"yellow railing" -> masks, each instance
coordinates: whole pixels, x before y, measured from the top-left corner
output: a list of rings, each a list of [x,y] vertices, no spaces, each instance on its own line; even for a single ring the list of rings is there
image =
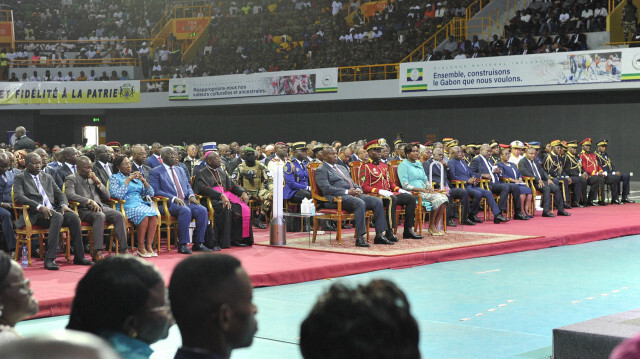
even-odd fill
[[[0,22],[12,22],[13,20],[13,15],[12,10],[0,10]]]
[[[101,59],[59,59],[53,60],[49,59],[31,60],[12,60],[10,66],[14,68],[41,67],[91,67],[108,65],[106,66],[136,66],[136,58],[105,58]]]
[[[452,36],[454,31],[453,26],[453,20],[448,23],[442,27],[422,44],[416,49],[399,62],[414,62],[421,61],[425,56],[427,52],[427,47],[431,52],[431,49],[435,49],[438,45],[445,41],[451,34]],[[456,19],[462,19],[461,17]]]
[[[140,86],[141,93],[150,92],[167,92],[169,87],[169,79],[148,79],[146,80],[140,80],[141,83]]]
[[[613,42],[605,43],[604,45],[606,49],[611,48],[628,47],[628,45],[632,44],[636,44],[640,45],[640,41],[630,41],[626,42],[622,41],[624,42]]]
[[[369,81],[373,80],[398,79],[399,64],[381,64],[379,65],[370,65],[356,66],[342,67],[338,68],[339,74],[338,78],[339,82]]]
[[[153,39],[119,39],[117,40],[91,40],[93,41],[85,40],[37,40],[33,41],[27,40],[19,40],[15,41],[16,46],[25,46],[28,44],[43,44],[41,45],[63,43],[70,44],[74,44],[77,46],[73,51],[79,52],[82,47],[84,47],[88,50],[89,46],[97,44],[102,43],[108,44],[114,42],[118,42],[120,43],[125,42],[127,46],[136,49],[141,46],[142,42],[146,42],[149,46],[153,44],[157,46],[165,44],[165,39],[158,39],[154,41]]]
[[[529,1],[527,0],[507,0],[507,10],[506,15],[507,19],[504,20],[507,21],[513,16],[515,16],[517,9],[526,8]]]
[[[490,38],[492,34],[497,33],[503,33],[503,29],[499,23],[500,19],[500,9],[496,9],[487,17],[473,18],[473,25],[469,25],[469,22],[467,22],[467,28],[468,34],[476,34],[480,38]]]

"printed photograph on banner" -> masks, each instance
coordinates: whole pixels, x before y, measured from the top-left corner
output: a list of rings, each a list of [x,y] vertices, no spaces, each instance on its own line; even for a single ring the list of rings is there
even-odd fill
[[[591,52],[593,53],[572,54],[567,56],[565,60],[560,64],[561,68],[560,72],[555,74],[551,71],[547,73],[541,73],[542,76],[546,75],[556,77],[558,84],[594,83],[611,82],[617,82],[621,81],[621,52]]]
[[[301,74],[299,75],[279,76],[275,76],[270,79],[265,79],[269,86],[269,95],[285,95],[308,94],[315,93],[315,74]]]

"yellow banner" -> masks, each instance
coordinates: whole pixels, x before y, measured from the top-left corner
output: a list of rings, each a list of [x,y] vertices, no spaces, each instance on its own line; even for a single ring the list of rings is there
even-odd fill
[[[91,81],[69,82],[0,82],[0,105],[23,104],[55,104],[132,103],[140,102],[140,81]]]

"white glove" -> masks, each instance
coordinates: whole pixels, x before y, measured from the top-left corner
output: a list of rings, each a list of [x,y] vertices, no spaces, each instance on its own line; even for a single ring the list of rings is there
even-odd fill
[[[412,193],[408,191],[403,189],[399,189],[398,192],[401,193],[406,194],[410,194]]]
[[[386,190],[379,190],[378,193],[383,196],[388,197],[389,197],[394,194],[390,191]]]

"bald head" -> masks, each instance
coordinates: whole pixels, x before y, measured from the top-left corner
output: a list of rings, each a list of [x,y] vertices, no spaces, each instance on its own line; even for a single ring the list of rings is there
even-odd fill
[[[17,359],[38,359],[42,358],[53,359],[116,359],[121,358],[106,341],[94,335],[88,333],[70,330],[63,330],[17,340],[2,346],[2,357]]]

